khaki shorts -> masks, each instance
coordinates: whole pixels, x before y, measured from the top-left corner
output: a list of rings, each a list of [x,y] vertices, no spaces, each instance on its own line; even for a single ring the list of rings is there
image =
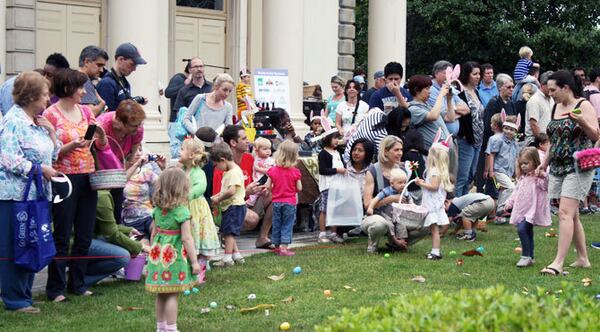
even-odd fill
[[[493,212],[495,208],[495,202],[491,197],[486,199],[469,205],[465,207],[459,215],[460,216],[472,221],[476,221],[488,216]]]
[[[263,194],[259,196],[255,203],[253,207],[249,208],[250,209],[258,215],[260,221],[265,215],[266,209],[271,202],[270,200],[272,196]]]
[[[574,199],[581,201],[586,198],[591,187],[595,170],[589,170],[578,174],[574,172],[563,176],[555,176],[551,174],[549,176],[548,192],[551,199],[557,199],[564,197]]]

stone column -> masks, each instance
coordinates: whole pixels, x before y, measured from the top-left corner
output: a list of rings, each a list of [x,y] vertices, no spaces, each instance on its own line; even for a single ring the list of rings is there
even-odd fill
[[[385,65],[389,62],[394,61],[398,62],[405,66],[406,52],[406,19],[407,15],[406,4],[406,0],[378,0],[369,2],[368,50],[368,60],[369,86],[373,86],[373,73],[379,70],[383,70]]]
[[[303,71],[304,61],[303,57],[304,53],[303,36],[303,4],[302,0],[290,0],[286,1],[276,0],[264,0],[263,5],[263,36],[263,68],[284,68],[288,70],[290,89],[290,108],[288,111],[295,127],[299,129],[305,127],[302,123],[305,118],[302,112],[303,90]]]
[[[0,82],[5,82],[6,62],[6,0],[0,0]]]
[[[36,0],[9,0],[3,1],[2,8],[3,19],[5,18],[6,35],[5,42],[6,58],[3,64],[2,72],[8,76],[13,76],[21,72],[31,70],[35,68],[35,30],[36,26],[35,13]]]
[[[345,80],[350,80],[353,76],[353,71],[355,68],[355,60],[354,55],[355,49],[355,45],[354,41],[356,33],[356,29],[354,25],[355,21],[355,0],[340,0],[339,3],[340,9],[339,7],[338,48],[338,74]]]
[[[168,75],[169,25],[169,2],[161,0],[130,0],[126,1],[108,0],[108,49],[111,59],[110,64],[114,63],[114,52],[120,43],[131,42],[136,46],[142,56],[148,63],[137,67],[136,71],[127,78],[131,84],[133,96],[141,95],[147,97],[149,101],[144,107],[147,117],[144,123],[144,146],[153,152],[168,154],[168,142],[167,127],[169,116],[168,102],[166,98],[158,95],[160,81],[165,88],[169,79]],[[159,105],[162,113],[158,112]]]

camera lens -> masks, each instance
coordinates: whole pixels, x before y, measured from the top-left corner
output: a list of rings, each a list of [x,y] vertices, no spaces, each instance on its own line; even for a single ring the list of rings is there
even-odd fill
[[[138,103],[139,104],[143,104],[144,102],[144,98],[140,96],[134,96],[136,97],[132,97],[132,100]]]

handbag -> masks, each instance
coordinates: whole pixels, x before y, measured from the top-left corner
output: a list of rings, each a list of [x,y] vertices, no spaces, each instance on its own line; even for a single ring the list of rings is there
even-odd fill
[[[38,272],[50,263],[56,253],[52,232],[50,212],[50,202],[45,198],[42,180],[42,173],[40,165],[34,164],[28,176],[28,180],[25,189],[23,201],[14,202],[12,214],[14,227],[14,261],[15,265],[32,272]],[[30,189],[34,180],[37,192],[37,198],[34,200],[28,200]]]
[[[185,127],[183,123],[187,112],[188,112],[188,107],[182,106],[178,111],[176,120],[175,124],[174,135],[178,140],[183,141],[186,136],[190,135],[194,135],[196,133],[189,133]],[[200,102],[197,109],[194,111],[194,115],[192,117],[192,124],[196,131],[197,129],[197,125],[195,122],[195,116],[197,112],[201,109],[206,100],[206,94],[202,94],[200,97]]]

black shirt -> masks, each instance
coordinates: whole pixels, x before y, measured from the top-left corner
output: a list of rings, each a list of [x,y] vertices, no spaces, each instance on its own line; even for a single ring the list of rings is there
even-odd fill
[[[212,91],[212,84],[206,81],[202,87],[198,87],[192,83],[189,84],[180,89],[175,102],[174,107],[175,112],[177,113],[181,107],[189,107],[189,106],[196,95],[208,93]]]

